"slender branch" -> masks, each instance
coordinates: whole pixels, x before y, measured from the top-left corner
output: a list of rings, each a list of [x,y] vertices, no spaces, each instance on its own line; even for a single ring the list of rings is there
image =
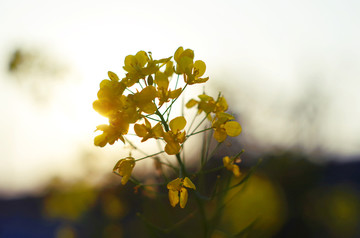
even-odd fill
[[[206,131],[213,129],[214,128],[209,127],[211,128],[206,128],[202,130],[195,132],[191,133],[191,134],[185,136],[188,138],[192,136],[203,132]]]
[[[164,116],[166,112],[171,108],[174,103],[179,97],[178,97],[174,99],[173,99],[171,103],[165,110],[163,113]],[[187,86],[189,84],[185,84],[185,85],[181,92],[179,96],[180,96]]]
[[[166,151],[162,151],[155,153],[141,158],[139,159],[134,160],[137,162],[144,159],[155,156],[156,155],[160,154],[165,152]]]

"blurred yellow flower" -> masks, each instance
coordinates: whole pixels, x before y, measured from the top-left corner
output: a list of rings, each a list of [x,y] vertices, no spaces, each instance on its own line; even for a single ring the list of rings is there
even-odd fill
[[[178,97],[181,93],[181,90],[183,89],[180,88],[173,90],[168,89],[169,85],[169,82],[167,74],[159,71],[155,75],[155,82],[157,85],[157,96],[159,99],[159,106],[163,105],[165,102],[169,102],[169,99],[174,99]]]
[[[229,121],[235,118],[231,115],[223,112],[217,114],[215,119],[213,121],[212,126],[214,129],[214,138],[219,142],[223,142],[227,137],[228,136],[234,137],[238,136],[241,132],[242,130],[241,126],[238,122],[234,121]]]
[[[141,142],[143,142],[149,139],[150,138],[161,138],[164,132],[162,127],[160,123],[158,123],[153,127],[151,127],[151,125],[149,121],[145,118],[144,117],[145,123],[146,124],[136,124],[135,123],[134,128],[136,135],[143,138]]]
[[[137,55],[129,55],[125,57],[124,66],[124,70],[128,72],[126,75],[126,77],[123,82],[125,82],[126,86],[130,87],[131,86],[139,81],[139,79],[143,78],[147,75],[149,75],[144,72],[145,70],[145,66],[149,60],[149,58],[146,52],[144,51],[140,51],[135,54]],[[158,71],[155,67],[154,72]]]
[[[118,100],[117,100],[123,93],[126,87],[122,82],[118,82],[114,80],[103,80],[100,84],[100,88],[97,94],[98,100],[94,101],[93,103],[93,107],[95,111],[96,111],[103,116],[108,117],[112,115],[117,111],[120,106]],[[109,71],[109,77],[115,79],[117,76],[113,73]]]
[[[189,49],[184,50],[183,47],[179,47],[176,51],[174,55],[174,60],[175,60],[177,64],[176,66],[175,73],[180,74],[184,74],[187,72],[191,72],[193,65],[194,54],[193,50]]]
[[[126,84],[126,86],[130,87],[136,83],[139,82],[139,79],[145,79],[145,77],[149,75],[154,74],[164,65],[168,62],[170,61],[171,57],[158,60],[153,60],[151,56],[151,52],[149,52],[149,56],[145,51],[140,51],[135,55],[130,55],[126,56],[125,61],[125,66],[123,67],[126,72],[127,70],[126,78],[125,78],[121,81]],[[160,66],[157,64],[161,64]]]
[[[169,125],[171,130],[163,134],[163,137],[166,143],[167,143],[165,147],[165,151],[167,154],[172,155],[179,153],[181,148],[181,144],[185,141],[186,135],[185,131],[181,132],[181,130],[185,128],[186,123],[186,119],[182,116],[178,117],[177,117],[170,121]]]
[[[194,53],[193,50],[189,49],[184,50],[183,47],[179,47],[176,51],[174,55],[174,58],[177,64],[176,68],[175,73],[184,75],[184,82],[190,85],[198,83],[202,83],[206,82],[209,78],[199,78],[205,73],[206,69],[206,65],[203,61],[199,60],[195,61],[195,64],[193,61],[194,57]]]
[[[94,143],[96,146],[103,147],[108,143],[111,145],[114,144],[119,138],[124,144],[125,142],[123,135],[127,133],[129,127],[129,123],[125,123],[121,126],[115,127],[116,126],[103,124],[98,126],[97,127],[96,131],[99,130],[103,131],[103,133],[99,135],[94,138]]]
[[[206,114],[215,113],[225,112],[228,108],[228,105],[224,97],[220,96],[216,102],[212,97],[205,94],[202,94],[198,96],[200,100],[201,101],[198,101],[194,99],[189,100],[187,104],[186,105],[187,108],[191,108],[197,105],[198,105],[198,114],[199,114],[204,111]],[[209,118],[211,121],[211,116]]]
[[[184,177],[186,178],[178,178],[172,181],[167,184],[167,188],[169,189],[169,199],[171,206],[175,207],[180,201],[180,207],[183,208],[185,207],[188,199],[188,192],[186,188],[196,189],[195,185],[192,182],[188,177]]]
[[[241,173],[240,172],[239,166],[235,164],[234,165],[234,160],[231,159],[227,156],[223,158],[223,163],[226,169],[232,172],[233,172],[234,176],[239,177]]]
[[[132,95],[130,94],[128,97],[132,100],[133,100],[137,107],[139,107],[141,111],[142,111],[148,114],[151,114],[155,112],[157,108],[154,102],[152,101],[155,99],[156,95],[156,90],[154,86],[147,86],[139,92]]]
[[[126,184],[130,177],[133,169],[135,165],[135,159],[132,157],[129,157],[122,159],[117,162],[113,169],[113,172],[117,173],[118,175],[122,176],[121,182],[124,186]]]
[[[199,60],[197,60],[193,65],[193,67],[191,71],[187,71],[186,73],[185,82],[189,84],[190,85],[198,83],[203,83],[207,81],[208,81],[209,77],[203,78],[199,78],[205,73],[206,69],[206,65],[203,61]]]

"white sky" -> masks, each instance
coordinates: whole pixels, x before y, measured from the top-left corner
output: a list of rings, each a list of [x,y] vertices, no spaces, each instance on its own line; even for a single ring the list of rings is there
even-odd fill
[[[331,153],[347,156],[360,154],[360,125],[358,121],[360,114],[360,77],[360,1],[325,1],[320,0],[272,1],[261,0],[241,1],[71,1],[38,1],[2,0],[0,4],[0,105],[3,112],[0,118],[0,163],[0,191],[8,189],[19,191],[46,182],[46,178],[55,173],[66,174],[74,171],[74,157],[80,154],[79,149],[93,150],[94,127],[104,121],[92,109],[92,101],[96,98],[99,82],[105,78],[108,70],[121,74],[124,56],[141,50],[152,51],[155,58],[168,57],[180,46],[195,49],[195,57],[206,61],[211,84],[215,87],[214,91],[221,90],[226,94],[233,112],[243,112],[244,136],[273,145],[285,145],[296,136],[287,134],[290,130],[287,119],[289,106],[301,98],[307,98],[306,87],[317,86],[316,90],[325,95],[326,100],[322,105],[326,107],[317,137],[323,147]],[[70,68],[69,78],[77,78],[77,81],[66,80],[55,87],[50,101],[44,106],[35,104],[31,97],[10,80],[6,71],[8,56],[17,46],[34,47],[45,51]],[[94,149],[106,159],[110,151],[118,150],[121,146],[113,148]],[[107,163],[111,169],[114,159]]]

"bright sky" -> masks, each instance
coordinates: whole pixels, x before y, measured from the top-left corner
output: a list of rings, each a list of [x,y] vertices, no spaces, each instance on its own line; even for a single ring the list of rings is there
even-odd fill
[[[240,1],[77,1],[26,1],[14,0],[0,2],[0,86],[2,90],[0,101],[3,113],[0,119],[0,163],[0,190],[22,191],[46,182],[48,177],[54,174],[78,174],[74,158],[80,156],[83,150],[89,150],[102,155],[106,161],[108,153],[121,149],[120,145],[114,148],[93,149],[94,128],[105,121],[92,110],[92,101],[96,98],[99,82],[105,78],[108,70],[121,74],[124,56],[141,50],[152,51],[155,58],[168,57],[180,46],[195,49],[195,57],[206,62],[214,93],[219,90],[228,95],[230,106],[234,112],[242,112],[244,136],[276,146],[296,141],[300,137],[305,147],[307,138],[316,138],[328,152],[345,156],[360,154],[360,105],[360,77],[360,1],[320,0],[270,1],[262,0]],[[52,96],[44,105],[35,103],[28,91],[10,80],[6,69],[10,53],[19,46],[43,50],[69,69],[64,81],[48,88]],[[294,133],[293,125],[288,123],[290,117],[295,119],[301,117],[301,111],[289,116],[289,108],[301,99],[308,99],[312,90],[323,95],[317,104],[323,113],[314,130],[306,128],[315,135],[304,135],[300,132]],[[102,168],[111,168],[115,160],[108,160]]]

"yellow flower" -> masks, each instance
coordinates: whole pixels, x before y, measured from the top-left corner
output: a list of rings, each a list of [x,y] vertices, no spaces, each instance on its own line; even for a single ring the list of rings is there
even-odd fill
[[[172,155],[179,153],[181,148],[181,144],[185,141],[185,135],[186,135],[185,131],[181,132],[181,130],[185,128],[186,123],[186,119],[184,117],[180,116],[181,117],[177,117],[170,121],[169,125],[171,130],[167,132],[164,133],[163,137],[166,143],[167,143],[164,150],[167,154]]]
[[[187,72],[191,72],[193,65],[194,54],[193,50],[189,49],[184,50],[183,47],[179,47],[176,51],[174,55],[174,59],[176,62],[177,63],[175,73],[179,74],[183,74]]]
[[[182,88],[179,88],[173,91],[168,89],[169,85],[169,82],[167,74],[159,71],[155,75],[155,82],[157,85],[157,96],[159,99],[159,106],[163,105],[165,102],[169,102],[169,99],[174,99],[178,97],[181,93]]]
[[[223,113],[218,113],[212,124],[212,126],[214,129],[214,137],[218,142],[222,142],[226,139],[228,135],[232,137],[236,137],[240,134],[242,130],[241,126],[238,122],[234,121],[229,121],[235,118],[229,114],[222,112]]]
[[[124,70],[128,72],[125,79],[123,79],[123,82],[129,87],[138,82],[140,78],[145,78],[146,75],[150,75],[144,72],[145,70],[145,66],[148,62],[150,60],[146,52],[144,51],[140,51],[135,54],[137,55],[129,55],[125,57],[124,66]],[[157,68],[156,68],[152,70],[154,70],[155,73],[157,70]]]
[[[113,172],[117,173],[118,175],[122,176],[121,182],[124,186],[126,184],[130,177],[133,169],[135,165],[135,159],[132,157],[127,157],[127,158],[119,160],[116,164],[113,169]]]
[[[160,123],[157,123],[152,129],[150,122],[145,118],[144,117],[145,123],[146,124],[135,124],[134,127],[135,132],[139,137],[143,137],[142,141],[140,142],[143,142],[150,138],[157,138],[162,137],[164,132],[162,127]]]
[[[174,55],[174,58],[177,64],[176,68],[175,73],[180,74],[184,74],[184,78],[185,82],[186,83],[190,85],[197,83],[202,83],[206,82],[209,78],[199,78],[205,73],[206,69],[206,65],[203,61],[199,60],[195,61],[195,64],[193,61],[194,57],[194,53],[193,50],[189,49],[184,50],[183,47],[179,47],[176,51]]]
[[[129,95],[136,105],[136,106],[140,108],[140,110],[146,113],[151,114],[155,112],[157,108],[154,102],[152,101],[155,99],[156,95],[156,90],[154,86],[147,86],[140,92],[136,93],[133,95]]]
[[[109,78],[112,80],[103,80],[100,84],[100,88],[97,94],[98,100],[94,101],[93,106],[94,110],[98,112],[100,114],[106,117],[108,117],[115,113],[118,109],[120,107],[118,98],[122,95],[126,87],[122,82],[118,82],[118,78],[116,74],[110,71],[108,72]]]
[[[234,164],[234,161],[232,160],[227,156],[223,158],[223,163],[226,169],[233,172],[234,176],[238,177],[239,175],[240,177],[240,170],[238,165]]]
[[[192,182],[188,177],[184,177],[186,178],[178,178],[172,181],[167,184],[167,188],[169,189],[169,200],[172,207],[175,207],[180,201],[180,207],[183,208],[185,207],[188,199],[188,192],[186,188],[196,189],[195,185]]]
[[[97,126],[96,132],[98,130],[104,131],[103,132],[103,133],[99,135],[94,138],[94,144],[97,146],[104,147],[108,142],[111,146],[116,140],[120,139],[124,144],[125,142],[123,135],[127,133],[129,125],[125,123],[123,126],[125,127],[116,127],[112,125],[105,125],[105,124]]]
[[[140,51],[135,55],[130,55],[126,56],[125,61],[125,66],[123,67],[125,71],[127,71],[126,77],[121,81],[123,82],[129,87],[138,82],[140,78],[141,79],[144,78],[148,75],[150,75],[156,73],[159,69],[161,67],[167,63],[169,60],[170,62],[171,57],[158,60],[153,60],[150,52],[149,55],[144,51]],[[157,64],[161,64],[160,66]]]
[[[186,105],[187,108],[191,108],[197,105],[198,105],[198,114],[199,114],[204,111],[206,114],[215,113],[225,112],[228,108],[228,105],[224,97],[219,97],[217,101],[214,100],[213,97],[203,94],[198,96],[200,100],[201,101],[198,101],[194,99],[189,100],[189,101]],[[211,117],[208,118],[211,119]]]
[[[207,81],[208,81],[209,77],[203,78],[199,78],[205,73],[206,69],[206,65],[203,61],[199,60],[197,60],[193,65],[193,67],[191,71],[187,71],[186,73],[185,82],[189,84],[190,85],[198,83],[203,83]]]

